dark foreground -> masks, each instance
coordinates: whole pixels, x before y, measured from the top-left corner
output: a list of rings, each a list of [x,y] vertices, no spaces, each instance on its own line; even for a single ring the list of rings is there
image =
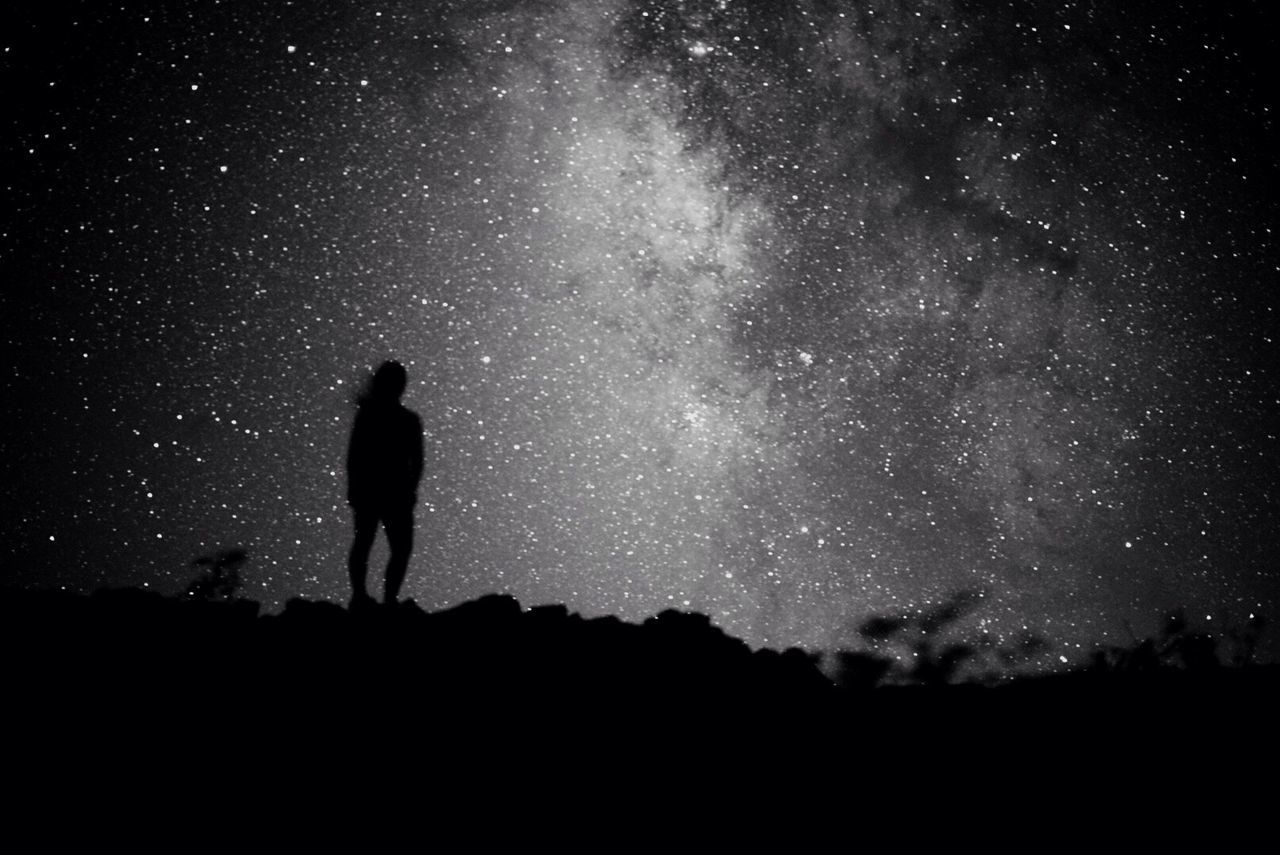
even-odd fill
[[[154,785],[232,793],[287,776],[378,788],[394,773],[497,794],[505,781],[536,789],[565,774],[590,788],[698,789],[703,800],[737,800],[775,788],[844,787],[916,798],[925,793],[990,793],[993,799],[1024,798],[1081,780],[1112,798],[1187,786],[1244,787],[1245,775],[1276,776],[1277,670],[1274,666],[1136,675],[1068,674],[999,686],[891,687],[854,691],[835,687],[803,651],[752,651],[696,614],[666,612],[637,625],[610,618],[586,620],[557,606],[523,610],[511,597],[493,596],[428,615],[411,603],[354,614],[336,605],[295,600],[279,615],[260,617],[256,603],[177,600],[134,590],[102,591],[91,596],[8,590],[0,595],[6,667],[8,769],[40,792],[65,794],[67,784],[109,786],[121,775],[143,774]]]

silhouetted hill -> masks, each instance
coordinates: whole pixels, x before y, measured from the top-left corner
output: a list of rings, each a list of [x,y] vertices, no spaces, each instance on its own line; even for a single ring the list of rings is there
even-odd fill
[[[799,650],[753,650],[700,615],[669,610],[635,625],[610,617],[587,619],[557,605],[524,609],[510,596],[493,595],[430,614],[411,603],[354,613],[332,603],[294,599],[278,615],[262,615],[253,601],[210,602],[126,589],[83,595],[21,590],[0,592],[10,744],[41,770],[89,752],[109,769],[147,756],[151,762],[202,762],[219,779],[244,774],[264,757],[280,759],[296,771],[320,762],[361,763],[372,757],[396,766],[473,770],[533,763],[586,776],[707,777],[719,787],[733,784],[735,769],[833,767],[870,787],[965,769],[1026,767],[1027,780],[1060,773],[1141,768],[1144,775],[1185,775],[1192,768],[1233,775],[1236,763],[1247,761],[1273,771],[1276,667],[1214,668],[1205,671],[1085,672],[1018,681],[994,688],[966,685],[839,689],[819,671],[817,658]]]
[[[265,708],[287,716],[320,707],[330,711],[390,704],[402,709],[421,708],[434,717],[475,723],[478,718],[519,716],[526,721],[543,716],[560,723],[567,709],[621,717],[646,707],[753,709],[766,706],[812,709],[828,705],[836,690],[819,670],[817,658],[798,650],[757,652],[713,626],[706,615],[667,611],[636,625],[610,617],[586,619],[557,605],[523,609],[511,596],[491,595],[430,615],[411,602],[354,613],[333,603],[293,599],[279,615],[259,615],[258,604],[248,601],[215,602],[170,598],[131,588],[80,594],[11,590],[0,596],[0,613],[7,650],[14,651],[12,675],[27,696],[59,709],[81,710],[110,697],[126,707],[179,701],[216,714]]]

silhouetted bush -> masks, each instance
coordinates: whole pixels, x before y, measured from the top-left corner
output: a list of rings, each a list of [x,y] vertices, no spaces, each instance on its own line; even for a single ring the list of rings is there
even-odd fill
[[[1104,672],[1137,674],[1181,670],[1200,672],[1210,671],[1229,665],[1244,667],[1253,664],[1258,644],[1267,622],[1262,615],[1252,615],[1244,627],[1228,628],[1221,639],[1192,627],[1183,610],[1179,609],[1166,614],[1159,633],[1152,637],[1137,640],[1129,647],[1112,645],[1096,647],[1091,658],[1091,669],[1095,672]],[[1231,646],[1224,650],[1221,642],[1225,638]]]
[[[1228,630],[1227,635],[1233,647],[1229,662],[1236,667],[1242,667],[1256,664],[1255,658],[1259,642],[1268,625],[1267,619],[1261,614],[1251,615],[1244,627],[1234,627]]]
[[[836,683],[847,688],[867,688],[885,683],[939,686],[956,682],[966,671],[970,678],[984,677],[987,681],[995,680],[1001,670],[1027,663],[1051,649],[1048,641],[1028,631],[1021,632],[1009,645],[1000,645],[987,633],[968,639],[948,638],[962,621],[981,606],[985,592],[980,590],[961,590],[937,605],[914,614],[872,616],[858,626],[858,634],[871,648],[896,651],[897,657],[869,651],[839,651],[836,655]]]
[[[192,562],[192,566],[203,569],[187,588],[186,596],[193,599],[210,602],[226,602],[233,599],[242,586],[240,571],[247,560],[247,552],[242,549],[232,549],[197,558]]]

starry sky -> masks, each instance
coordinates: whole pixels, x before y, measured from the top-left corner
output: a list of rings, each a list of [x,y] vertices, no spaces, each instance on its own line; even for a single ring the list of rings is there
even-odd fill
[[[196,556],[245,548],[245,593],[276,609],[292,596],[348,600],[343,459],[359,384],[374,364],[395,357],[411,375],[405,402],[427,426],[427,465],[406,595],[433,609],[492,592],[635,620],[669,607],[698,610],[752,645],[847,645],[864,617],[922,609],[959,591],[982,592],[966,632],[1043,634],[1059,656],[1148,632],[1174,606],[1208,629],[1276,612],[1277,295],[1275,90],[1262,82],[1280,24],[1268,3],[660,0],[93,3],[56,1],[6,8],[0,69],[4,83],[2,276],[4,580],[25,586],[186,588]]]

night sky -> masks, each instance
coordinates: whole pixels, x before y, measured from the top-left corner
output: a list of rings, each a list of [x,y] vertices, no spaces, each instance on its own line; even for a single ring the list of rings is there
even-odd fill
[[[294,595],[347,602],[346,552],[351,534],[342,467],[357,389],[372,365],[395,357],[410,370],[405,403],[424,418],[428,455],[406,595],[433,610],[490,592],[635,620],[669,607],[698,610],[752,645],[848,645],[860,619],[926,607],[962,590],[984,593],[964,630],[1006,639],[1031,630],[1053,642],[1053,659],[1146,633],[1174,606],[1207,629],[1277,612],[1277,292],[1275,90],[1263,84],[1280,25],[1270,3],[549,0],[289,3],[20,3],[3,12],[2,426],[3,578],[11,584],[80,590],[135,584],[176,594],[195,576],[191,560],[223,549],[247,549],[244,593],[275,609]],[[385,541],[373,553],[376,591]]]

